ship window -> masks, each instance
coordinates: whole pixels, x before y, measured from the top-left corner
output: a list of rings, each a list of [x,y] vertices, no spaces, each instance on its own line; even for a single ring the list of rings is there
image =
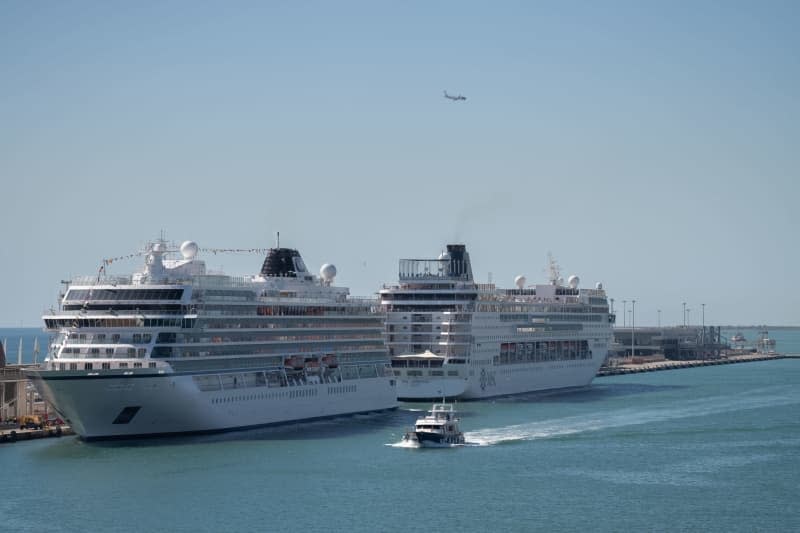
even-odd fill
[[[152,357],[172,357],[172,347],[168,346],[155,346],[152,353]]]
[[[134,362],[133,365],[134,368],[142,368],[142,363],[140,362]]]
[[[106,348],[105,351],[106,355],[113,355],[114,351],[114,348]]]
[[[156,363],[154,362],[150,362],[148,365],[149,368],[156,368]]]
[[[66,369],[66,364],[64,363],[59,363],[59,370],[63,371],[64,370]]]
[[[124,362],[120,362],[122,363],[119,363],[119,368],[128,368],[128,363]]]
[[[142,338],[142,342],[147,343],[148,343],[151,341],[152,337],[152,335],[150,334],[143,334]]]
[[[110,363],[106,362],[102,363],[102,369],[110,369]]]
[[[138,357],[140,358],[144,358],[146,353],[146,349],[145,348],[142,348],[138,349]]]
[[[72,370],[77,370],[77,363],[72,363],[68,364],[70,365],[69,369]]]
[[[85,370],[92,370],[93,368],[93,363],[85,363]]]
[[[135,348],[128,348],[127,351],[127,355],[132,357],[135,356],[136,352]]]

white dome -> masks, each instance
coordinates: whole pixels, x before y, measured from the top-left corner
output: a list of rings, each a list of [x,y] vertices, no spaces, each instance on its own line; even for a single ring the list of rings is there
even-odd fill
[[[519,275],[515,277],[514,282],[518,289],[522,289],[527,281],[525,276],[521,275]]]
[[[333,280],[337,273],[336,267],[332,264],[324,264],[320,269],[320,274],[321,278],[327,282],[329,282]]]
[[[568,284],[570,288],[574,289],[578,287],[580,280],[580,278],[576,275],[571,275],[568,279]]]
[[[599,281],[596,285],[596,289],[598,290],[602,290],[603,288],[603,284],[600,282]]]
[[[439,255],[438,260],[448,260],[451,258],[449,253],[447,252],[443,252]]]
[[[191,259],[195,257],[198,251],[198,246],[196,242],[192,241],[186,241],[181,244],[180,251],[184,259]]]

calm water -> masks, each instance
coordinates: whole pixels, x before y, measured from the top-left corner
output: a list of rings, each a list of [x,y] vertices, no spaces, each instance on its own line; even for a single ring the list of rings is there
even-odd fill
[[[394,446],[425,404],[406,404],[396,413],[344,418],[322,422],[216,436],[109,444],[85,443],[73,437],[0,445],[3,492],[0,502],[0,528],[9,531],[428,531],[633,530],[800,531],[797,497],[800,486],[800,360],[775,361],[601,378],[587,391],[460,404],[463,427],[472,446],[441,450],[415,450]],[[780,341],[800,344],[800,333],[774,330],[780,351],[792,351]]]

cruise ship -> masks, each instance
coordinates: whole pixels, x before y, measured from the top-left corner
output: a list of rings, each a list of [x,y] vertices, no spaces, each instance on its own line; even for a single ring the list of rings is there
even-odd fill
[[[501,289],[492,284],[479,284],[474,281],[469,255],[464,244],[449,244],[437,259],[401,259],[399,263],[399,284],[385,286],[379,291],[381,305],[386,314],[386,338],[400,401],[440,400],[446,398],[470,400],[553,389],[581,387],[589,385],[606,357],[611,339],[614,318],[601,283],[593,289],[579,288],[579,277],[570,276],[565,286],[554,261],[550,260],[550,278],[548,283],[528,286],[524,276],[516,276],[515,288]]]
[[[27,373],[39,391],[85,440],[225,431],[397,408],[397,392],[383,335],[383,317],[376,300],[351,298],[348,289],[334,286],[335,266],[324,264],[318,277],[309,273],[297,249],[269,248],[259,275],[236,277],[208,271],[196,243],[188,240],[178,248],[161,239],[148,244],[140,255],[145,259],[144,269],[122,278],[103,274],[69,281],[57,308],[42,318],[52,338],[45,363]]]

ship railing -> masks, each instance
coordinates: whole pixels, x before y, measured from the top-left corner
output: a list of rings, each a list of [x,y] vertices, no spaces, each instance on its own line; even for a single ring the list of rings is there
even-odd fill
[[[100,285],[132,285],[132,280],[131,276],[78,276],[73,278],[70,282],[71,285],[84,286],[91,285],[89,286]]]
[[[252,277],[246,276],[211,275],[210,275],[200,276],[195,277],[190,280],[194,287],[203,288],[223,288],[230,287],[237,288],[250,287],[253,285],[253,281]]]

